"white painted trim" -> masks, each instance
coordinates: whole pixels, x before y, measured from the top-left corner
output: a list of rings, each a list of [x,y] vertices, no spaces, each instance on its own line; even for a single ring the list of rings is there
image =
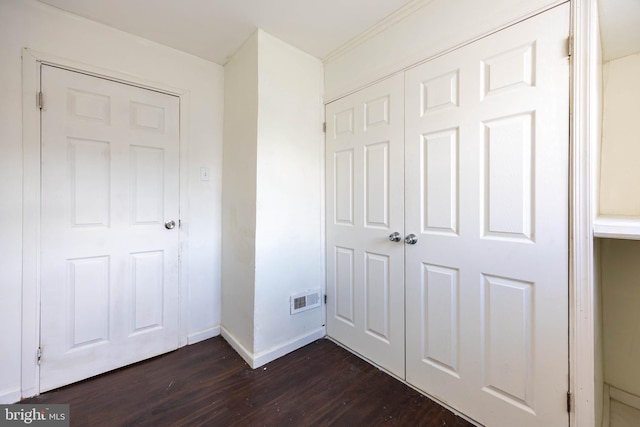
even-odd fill
[[[414,13],[435,0],[411,0],[400,8],[357,36],[346,43],[323,58],[323,63],[330,62],[346,54],[388,28],[396,24]]]
[[[594,236],[601,238],[610,238],[623,239],[640,240],[640,218],[636,217],[626,217],[600,216],[595,219],[593,227]]]
[[[556,0],[540,8],[532,10],[511,20],[489,30],[478,34],[462,42],[453,45],[445,49],[426,56],[422,53],[415,54],[400,63],[394,63],[383,67],[379,73],[374,78],[359,82],[358,86],[344,88],[337,92],[325,98],[325,105],[343,98],[387,79],[398,73],[403,72],[450,53],[484,38],[488,37],[496,33],[544,12],[552,9],[571,0]],[[330,63],[372,38],[382,31],[435,0],[427,0],[429,1],[411,3],[406,6],[412,7],[409,13],[396,20],[392,23],[377,30],[371,29],[362,35],[363,38],[358,37],[340,48],[335,54],[333,53],[322,60],[325,65]],[[386,20],[379,25],[385,25]]]
[[[326,98],[324,102],[325,106],[331,103],[373,86],[381,82],[392,78],[398,74],[405,74],[409,70],[420,65],[443,55],[444,54],[438,54],[430,57],[426,60],[413,63],[412,64],[397,71],[386,74],[382,77],[374,80],[334,97],[330,98]],[[449,49],[444,53],[448,53],[465,46],[461,45],[453,49]]]
[[[36,352],[39,344],[40,318],[40,290],[39,283],[40,259],[40,112],[36,104],[36,95],[40,90],[40,65],[37,57],[25,48],[22,53],[22,69],[23,85],[22,89],[23,137],[23,212],[22,295],[21,397],[30,397],[39,393],[39,369],[36,359]]]
[[[433,0],[411,0],[403,6],[348,42],[322,58],[323,63],[329,63],[345,55],[382,32],[415,13],[420,9],[435,1]],[[558,0],[553,3],[546,6],[540,9],[532,11],[526,15],[506,24],[499,29],[502,29],[529,18],[563,3],[568,0]],[[490,34],[485,34],[480,36],[469,42],[471,42]],[[434,58],[428,58],[420,62],[422,63]],[[459,46],[453,49],[456,49],[463,46]],[[381,79],[387,78],[387,75]]]
[[[327,294],[327,262],[326,229],[326,139],[326,131],[321,133],[321,138],[319,146],[320,164],[320,201],[320,237],[321,259],[320,263],[321,269],[320,275],[322,296],[321,313],[321,321],[322,327],[326,329],[326,322],[327,306],[324,301],[324,298]],[[319,104],[321,123],[326,124],[326,111],[323,98],[321,96]],[[323,80],[321,93],[324,93],[324,78]]]
[[[640,410],[640,397],[616,388],[607,384],[607,388],[609,389],[609,395],[611,400],[614,400],[636,409]]]
[[[13,388],[0,391],[0,404],[12,404],[20,401],[21,395],[20,388]]]
[[[571,2],[573,45],[571,99],[572,122],[571,127],[571,212],[570,261],[570,388],[574,396],[574,404],[570,416],[570,425],[578,427],[596,427],[595,376],[596,372],[595,343],[595,300],[596,294],[594,272],[594,242],[592,230],[595,202],[595,178],[598,171],[594,164],[600,135],[596,135],[599,105],[594,105],[593,98],[599,99],[594,92],[599,89],[594,81],[595,71],[594,58],[598,58],[596,35],[599,30],[594,23],[598,14],[596,0],[576,0]]]
[[[640,410],[640,397],[616,388],[608,384],[604,384],[603,407],[603,414],[602,427],[610,427],[611,409],[611,401],[614,400],[630,407]]]
[[[140,76],[131,75],[86,64],[78,61],[24,48],[22,53],[23,171],[23,212],[22,319],[21,376],[20,398],[30,397],[39,394],[39,368],[35,359],[40,337],[40,213],[40,179],[40,136],[41,130],[40,111],[36,105],[36,95],[40,90],[40,68],[43,63],[111,80],[173,95],[180,98],[180,216],[182,223],[180,230],[179,279],[180,283],[179,346],[185,346],[188,341],[188,213],[188,160],[189,136],[188,132],[189,110],[189,92]]]
[[[326,327],[321,327],[303,335],[299,336],[276,347],[253,355],[253,364],[252,368],[257,368],[262,366],[300,348],[326,336]]]
[[[610,386],[605,383],[603,391],[603,414],[602,427],[609,427],[610,423],[610,402],[611,398],[610,391]]]
[[[24,48],[22,53],[26,52],[38,62],[94,76],[159,92],[181,97],[188,93],[188,91],[165,84],[140,75],[130,74],[95,66],[69,58],[65,58],[28,48]]]
[[[178,264],[179,284],[179,293],[180,299],[179,306],[179,327],[178,331],[179,337],[178,347],[186,346],[189,342],[188,335],[189,317],[189,256],[189,204],[190,196],[189,173],[189,143],[190,139],[189,130],[190,104],[190,91],[184,91],[179,95],[180,99],[179,108],[180,108],[179,117],[179,123],[180,127],[179,136],[180,140],[179,145],[180,168],[179,173],[179,189],[180,193],[179,208],[179,260]]]
[[[221,327],[219,325],[214,327],[210,328],[194,333],[188,335],[187,340],[187,344],[190,345],[212,338],[220,335],[221,331]]]
[[[221,335],[227,342],[245,361],[249,366],[253,368],[253,360],[252,353],[245,348],[224,326],[221,326]]]
[[[285,355],[326,336],[326,328],[322,327],[297,337],[271,349],[255,354],[246,349],[238,340],[223,327],[221,327],[221,335],[231,346],[245,361],[252,369],[258,368]]]

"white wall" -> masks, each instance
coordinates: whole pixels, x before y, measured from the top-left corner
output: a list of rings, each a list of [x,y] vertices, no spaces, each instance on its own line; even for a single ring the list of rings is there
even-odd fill
[[[601,272],[603,311],[604,369],[604,381],[609,384],[621,390],[640,396],[640,327],[640,262],[640,241],[602,239],[600,243],[601,253]]]
[[[0,381],[0,402],[16,401],[20,396],[21,375],[22,206],[23,202],[22,151],[22,95],[21,50],[26,47],[48,54],[184,90],[190,92],[189,119],[187,126],[189,158],[188,183],[189,216],[185,226],[188,233],[188,311],[187,328],[191,343],[216,334],[220,323],[221,190],[223,93],[223,68],[215,64],[81,18],[31,0],[1,0],[0,5],[0,125],[0,180],[2,184],[0,204],[3,219],[0,223]],[[211,181],[199,181],[199,167],[210,167]]]
[[[640,216],[640,167],[640,101],[640,52],[607,62],[603,66],[604,91],[603,96],[603,118],[600,183],[600,215],[617,215]]]
[[[225,65],[225,103],[224,136],[222,237],[223,241],[222,276],[222,332],[226,339],[240,348],[235,349],[248,354],[253,354],[254,305],[255,291],[256,213],[256,168],[258,124],[258,47],[257,36],[253,35],[244,44]]]
[[[426,2],[423,7],[393,25],[388,26],[365,39],[359,39],[325,59],[325,100],[330,101],[400,70],[432,57],[454,47],[492,32],[509,24],[563,2],[563,0],[435,0]]]
[[[603,112],[600,163],[599,215],[640,217],[640,190],[637,185],[640,180],[640,103],[640,52],[603,63]],[[602,322],[604,382],[620,390],[640,396],[640,324],[640,263],[640,241],[601,239],[599,243],[600,251],[600,281],[603,315]]]
[[[225,120],[223,220],[223,336],[236,348],[252,367],[260,366],[324,335],[322,307],[293,316],[289,315],[289,296],[303,291],[323,288],[322,205],[323,135],[321,131],[322,115],[322,62],[262,31],[258,30],[225,66]]]
[[[291,316],[289,308],[289,296],[310,289],[321,289],[323,285],[321,199],[323,160],[322,105],[322,63],[317,59],[287,44],[260,30],[259,34],[259,101],[257,187],[256,264],[255,331],[254,353],[259,354],[271,351],[322,329],[322,307]]]

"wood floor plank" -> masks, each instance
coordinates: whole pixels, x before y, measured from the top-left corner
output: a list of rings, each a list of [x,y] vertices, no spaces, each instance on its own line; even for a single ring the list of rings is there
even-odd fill
[[[70,403],[71,426],[284,426],[376,426],[381,425],[439,427],[469,427],[473,425],[327,339],[319,340],[253,371],[220,336],[125,368],[28,399],[22,403]]]

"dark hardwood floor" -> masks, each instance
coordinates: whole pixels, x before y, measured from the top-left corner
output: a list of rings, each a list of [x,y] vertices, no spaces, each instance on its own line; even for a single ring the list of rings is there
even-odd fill
[[[23,403],[59,403],[70,404],[71,426],[325,426],[375,426],[379,425],[468,427],[472,425],[439,405],[328,340],[319,340],[253,371],[220,336],[140,363],[23,401]]]

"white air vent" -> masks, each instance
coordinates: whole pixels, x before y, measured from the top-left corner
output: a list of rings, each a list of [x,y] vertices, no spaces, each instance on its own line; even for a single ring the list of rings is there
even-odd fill
[[[292,315],[311,309],[321,306],[320,291],[308,291],[303,293],[298,294],[290,296],[290,312]]]

